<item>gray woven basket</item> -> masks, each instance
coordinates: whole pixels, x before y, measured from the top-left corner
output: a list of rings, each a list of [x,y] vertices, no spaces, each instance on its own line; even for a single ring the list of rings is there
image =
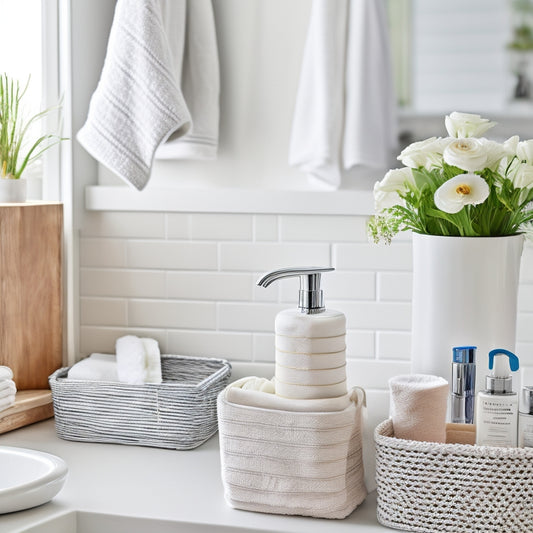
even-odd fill
[[[377,426],[374,434],[376,446],[376,477],[378,498],[377,517],[380,523],[389,527],[415,532],[438,533],[444,532],[463,533],[529,533],[533,531],[533,449],[506,448],[460,444],[444,444],[413,441],[394,438],[392,420],[386,420]]]
[[[163,383],[159,384],[132,385],[116,382],[74,380],[66,378],[69,368],[65,367],[58,370],[48,378],[52,391],[57,436],[68,440],[150,446],[183,450],[195,448],[210,438],[217,430],[216,398],[218,394],[226,385],[231,372],[231,366],[226,360],[175,355],[161,355]]]

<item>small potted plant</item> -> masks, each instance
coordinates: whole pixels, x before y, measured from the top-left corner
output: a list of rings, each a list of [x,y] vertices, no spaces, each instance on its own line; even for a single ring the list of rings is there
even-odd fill
[[[26,118],[24,112],[23,101],[29,85],[29,78],[23,88],[18,81],[4,73],[0,77],[0,203],[24,202],[26,198],[26,182],[23,178],[23,174],[27,167],[41,156],[44,152],[64,139],[55,134],[48,134],[34,135],[33,128],[36,124],[56,108],[50,108],[46,109]]]

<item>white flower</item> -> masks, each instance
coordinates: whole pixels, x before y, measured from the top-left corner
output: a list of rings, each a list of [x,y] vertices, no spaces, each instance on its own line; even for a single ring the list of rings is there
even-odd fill
[[[389,192],[407,192],[407,184],[415,185],[413,174],[411,168],[404,167],[399,169],[392,169],[387,172],[382,180],[378,183],[381,190]]]
[[[524,161],[530,164],[533,164],[533,139],[524,141],[518,143],[516,147],[516,153],[517,157],[520,161]]]
[[[485,139],[485,138],[478,139],[484,149],[486,157],[484,168],[488,168],[492,170],[497,170],[501,160],[510,156],[514,156],[515,149],[514,146],[514,138],[512,137],[502,144],[495,141]],[[464,170],[470,170],[469,168]]]
[[[434,195],[435,204],[438,209],[451,214],[459,212],[465,205],[470,204],[474,205],[482,203],[486,200],[489,195],[489,187],[486,181],[480,176],[468,173],[456,176],[447,181],[437,189]]]
[[[489,129],[496,125],[496,123],[483,118],[479,115],[466,113],[452,112],[450,115],[445,117],[445,124],[448,134],[452,137],[458,138],[479,137]]]
[[[397,158],[405,165],[411,168],[417,168],[424,167],[429,170],[442,164],[442,155],[445,148],[450,141],[450,138],[442,139],[444,138],[431,137],[431,138],[413,143],[405,148]]]
[[[385,209],[397,205],[405,205],[405,203],[399,194],[407,192],[409,183],[414,185],[414,179],[411,168],[402,168],[389,170],[381,181],[376,182],[374,188],[374,194],[375,210],[378,214]]]
[[[474,138],[462,138],[454,140],[444,148],[443,157],[444,161],[448,164],[462,169],[471,172],[484,169],[486,166],[488,157],[488,151],[481,140]]]
[[[513,178],[512,177],[513,185],[517,188],[531,188],[533,185],[533,165],[526,163],[520,163],[516,168]]]

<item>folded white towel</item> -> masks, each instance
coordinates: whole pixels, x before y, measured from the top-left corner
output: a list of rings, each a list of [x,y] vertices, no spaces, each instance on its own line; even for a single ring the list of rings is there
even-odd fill
[[[396,376],[390,379],[389,384],[391,395],[391,414],[395,437],[410,440],[446,443],[446,416],[449,391],[448,382],[442,377],[420,374]]]
[[[0,398],[0,411],[7,409],[12,406],[15,402],[16,397],[15,394],[13,394],[8,396]]]
[[[159,146],[154,157],[158,159],[212,159],[216,157],[218,147],[220,78],[214,14],[211,0],[167,0],[162,3],[163,21],[173,64],[173,72],[177,78],[192,120],[191,129],[184,135],[171,135],[167,141]]]
[[[217,401],[220,442],[222,477],[226,501],[229,505],[241,509],[270,513],[303,515],[327,518],[343,518],[352,512],[366,497],[362,459],[361,418],[363,398],[359,391],[353,391],[347,408],[334,412],[295,412],[233,404],[227,400],[223,390]],[[275,398],[272,394],[258,393],[270,398]]]
[[[224,394],[225,400],[231,403],[241,405],[269,409],[302,412],[331,412],[340,411],[347,408],[351,402],[351,397],[349,393],[335,398],[315,399],[308,399],[304,400],[284,398],[275,394],[274,385],[273,381],[255,377],[245,377],[232,383],[226,387]]]
[[[91,99],[87,120],[77,135],[77,139],[90,154],[127,182],[141,191],[149,180],[154,154],[157,147],[171,135],[183,135],[190,127],[191,118],[173,69],[173,60],[163,18],[163,0],[118,0],[109,39],[106,57],[99,83]],[[185,17],[185,2],[179,2],[183,17]]]
[[[396,145],[396,123],[390,54],[387,30],[386,8],[382,0],[314,0],[312,8],[295,108],[290,144],[289,163],[297,167],[319,183],[337,189],[341,183],[342,170],[358,165],[388,168],[391,151]]]
[[[141,338],[131,335],[127,335],[116,340],[116,356],[118,380],[129,384],[158,383],[162,383],[162,376],[160,350],[156,340],[148,338]]]
[[[145,353],[145,375],[144,379],[146,383],[162,383],[162,376],[160,350],[158,343],[155,339],[147,338],[141,338],[141,339]]]
[[[5,366],[0,366],[0,380],[9,380],[13,379],[13,373],[11,369],[9,367]]]
[[[15,382],[12,380],[3,380],[1,381],[0,382],[0,398],[3,398],[8,396],[15,395],[17,391]]]
[[[143,341],[138,337],[131,335],[127,335],[116,340],[116,349],[117,371],[119,381],[131,384],[141,384],[145,383],[146,374],[145,351]]]
[[[93,353],[88,357],[74,364],[69,370],[67,376],[70,379],[101,381],[118,381],[116,358],[114,354],[107,354]]]

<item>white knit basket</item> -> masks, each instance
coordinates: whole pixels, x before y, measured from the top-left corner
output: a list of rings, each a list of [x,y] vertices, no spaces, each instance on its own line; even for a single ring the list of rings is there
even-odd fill
[[[420,442],[394,438],[392,420],[386,420],[376,427],[375,433],[376,453],[376,477],[378,498],[377,515],[379,522],[385,526],[408,531],[434,533],[448,532],[455,533],[533,533],[533,449],[507,448],[459,444]]]
[[[226,401],[223,391],[218,398],[219,431],[222,477],[226,502],[235,508],[258,512],[342,519],[351,513],[366,497],[362,456],[362,430],[361,413],[363,400],[353,401],[349,408],[336,412],[299,412],[269,409],[239,405]]]
[[[231,372],[231,366],[226,360],[175,355],[161,355],[161,362],[163,382],[159,384],[132,385],[118,382],[90,381],[67,379],[68,368],[61,368],[48,377],[53,397],[56,431],[59,437],[69,440],[139,445],[183,450],[197,447],[211,437],[217,430],[216,397],[226,385]]]

